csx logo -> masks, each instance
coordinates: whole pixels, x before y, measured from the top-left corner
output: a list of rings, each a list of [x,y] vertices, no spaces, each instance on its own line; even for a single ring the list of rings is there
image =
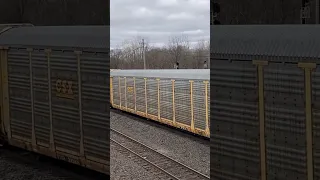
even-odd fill
[[[70,81],[58,79],[56,82],[56,92],[58,97],[69,98],[73,99],[74,97],[74,96],[72,88],[72,81]]]
[[[133,91],[133,87],[127,87],[127,91],[128,93],[132,93]]]

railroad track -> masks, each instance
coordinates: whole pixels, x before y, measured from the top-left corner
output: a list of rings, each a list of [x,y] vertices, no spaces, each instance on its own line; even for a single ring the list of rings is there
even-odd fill
[[[211,178],[203,174],[171,158],[160,153],[148,146],[116,130],[111,129],[110,134],[111,135],[110,140],[114,145],[118,146],[119,151],[127,154],[131,157],[135,157],[139,164],[145,168],[154,172],[155,177],[160,179],[183,180],[207,180]]]
[[[50,180],[54,179],[65,180],[100,180],[109,179],[109,176],[102,174],[98,172],[75,165],[55,159],[38,154],[26,150],[6,145],[8,146],[0,147],[0,161],[4,161],[11,166],[5,171],[9,171],[12,174],[14,174],[14,177],[10,177],[10,179],[43,179]],[[29,173],[25,174],[26,170]],[[1,169],[2,172],[5,169]],[[39,177],[33,177],[37,175]]]
[[[110,108],[110,112],[111,112],[125,116],[133,120],[139,121],[150,125],[155,126],[160,128],[165,129],[176,134],[178,134],[184,136],[189,136],[187,137],[198,141],[200,141],[206,144],[210,141],[210,138],[189,132],[189,131],[171,126],[166,124],[161,123],[157,121],[152,120],[148,120],[147,118],[131,113],[119,109],[113,108],[111,105]]]

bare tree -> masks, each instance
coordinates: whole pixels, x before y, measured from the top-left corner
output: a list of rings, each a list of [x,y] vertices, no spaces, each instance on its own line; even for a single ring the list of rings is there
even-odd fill
[[[144,43],[145,51],[148,52],[150,48],[148,41],[148,40],[142,37],[136,37],[135,39],[129,40],[123,42],[121,50],[121,54],[122,66],[125,67],[129,67],[135,69],[142,69],[143,67],[143,56],[142,58],[143,52],[142,43],[142,39],[145,39]]]
[[[203,40],[199,40],[201,41],[198,41],[193,51],[193,56],[192,65],[190,66],[197,68],[203,68],[205,62],[208,62],[209,58],[210,50],[208,46],[210,46],[209,45],[208,41]]]
[[[181,62],[185,59],[188,53],[188,51],[190,47],[189,41],[187,36],[182,34],[181,36],[177,36],[169,38],[168,48],[168,52],[169,52],[172,65],[175,63],[179,62],[180,66],[181,67],[185,67],[185,65],[180,63]]]
[[[209,41],[199,41],[194,48],[189,47],[189,42],[185,35],[171,38],[167,45],[167,46],[160,48],[151,46],[146,39],[145,41],[146,47],[146,60],[148,69],[172,69],[174,64],[178,60],[180,68],[189,68],[187,69],[203,68],[204,63],[206,60],[209,67],[209,61],[210,51],[210,45]],[[142,37],[138,37],[132,40],[124,41],[120,49],[119,47],[116,52],[114,49],[110,55],[111,64],[111,68],[116,69],[143,69],[142,52],[142,48],[141,41]]]

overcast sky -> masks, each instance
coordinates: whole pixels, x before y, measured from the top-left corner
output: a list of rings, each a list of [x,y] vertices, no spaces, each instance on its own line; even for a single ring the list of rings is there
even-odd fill
[[[170,36],[180,36],[182,33],[187,35],[190,42],[196,42],[200,40],[210,40],[210,0],[111,0],[110,4],[111,10],[111,48],[115,48],[119,45],[121,45],[124,40],[130,40],[140,36],[146,38],[152,45],[160,46],[168,42]]]

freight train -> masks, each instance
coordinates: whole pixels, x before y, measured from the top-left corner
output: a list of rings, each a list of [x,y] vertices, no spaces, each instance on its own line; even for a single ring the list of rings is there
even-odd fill
[[[173,69],[172,70],[165,69],[163,70],[111,70],[110,75],[110,101],[112,107],[118,109],[138,115],[167,125],[182,129],[201,136],[209,138],[210,136],[210,69],[179,69],[181,70]]]
[[[211,149],[211,179],[240,180],[259,180],[284,179],[307,180],[320,179],[320,102],[320,68],[319,64],[320,52],[320,25],[227,25],[211,27],[211,47],[211,77],[212,94],[211,109]]]
[[[0,82],[0,136],[7,144],[72,163],[110,175],[109,168],[110,164],[109,127],[110,112],[109,99],[109,26],[48,26],[44,27],[27,25],[16,25],[3,27],[0,36],[0,67],[1,71]]]
[[[34,26],[27,24],[19,25],[4,25],[0,33],[0,67],[1,71],[0,82],[0,139],[4,143],[75,164],[110,175],[110,139],[110,121],[110,99],[113,107],[198,134],[206,137],[210,137],[210,93],[209,70],[109,70],[109,28],[104,26]]]

